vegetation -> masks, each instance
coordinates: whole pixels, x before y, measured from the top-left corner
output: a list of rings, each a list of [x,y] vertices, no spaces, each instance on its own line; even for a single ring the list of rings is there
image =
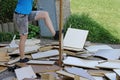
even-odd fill
[[[13,17],[14,9],[16,5],[17,0],[1,0],[0,3],[0,23],[5,22],[9,22],[13,20]]]
[[[64,24],[65,33],[68,27],[70,27],[70,24],[72,28],[81,29],[85,30],[89,30],[89,34],[87,40],[94,42],[111,43],[119,43],[120,41],[120,40],[117,39],[113,36],[111,34],[108,30],[104,29],[104,27],[100,24],[98,23],[90,17],[89,16],[88,14],[82,14],[80,15],[76,14],[72,14],[67,20],[65,26]],[[77,35],[75,35],[79,37],[80,35],[81,34]]]
[[[6,42],[7,41],[8,42],[12,40],[14,35],[16,35],[16,39],[19,39],[19,33],[18,32],[14,33],[8,33],[10,32],[6,33],[2,32],[0,34],[0,42]],[[28,37],[29,39],[34,38],[38,38],[39,36],[39,32],[40,28],[37,26],[30,24],[29,27],[29,32]]]
[[[96,35],[93,37],[96,39],[98,38],[99,40],[99,37],[101,37],[100,39],[103,37],[98,35],[98,32],[101,36],[103,34],[104,36],[112,38],[111,39],[111,40],[107,38],[105,39],[107,40],[103,39],[100,41],[103,42],[107,42],[105,41],[113,43],[119,43],[120,37],[120,22],[119,24],[120,20],[120,8],[119,10],[120,4],[119,6],[120,0],[71,0],[71,8],[72,14],[78,14],[80,15],[85,14],[89,15],[90,19],[91,17],[93,21],[94,21],[101,26],[102,29],[106,31],[105,32],[107,31],[109,34],[102,33],[105,31],[102,31],[99,33],[99,29],[96,28],[92,26],[90,27],[95,28],[93,32],[96,33],[92,35]],[[78,21],[82,24],[79,25],[84,24],[86,23],[82,23],[80,22],[82,21]],[[98,31],[97,35],[96,32],[96,31]],[[96,40],[93,42],[98,41]],[[77,22],[76,26],[78,24]],[[72,25],[73,27],[75,26],[73,25]]]

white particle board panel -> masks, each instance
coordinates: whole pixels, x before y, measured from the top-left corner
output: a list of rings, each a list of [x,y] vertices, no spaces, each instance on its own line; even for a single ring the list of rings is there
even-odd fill
[[[104,80],[103,77],[95,76],[92,77],[96,80]]]
[[[25,54],[34,53],[32,52],[37,52],[40,47],[41,46],[34,45],[32,46],[25,46],[25,52],[24,50]],[[13,52],[8,54],[10,55],[15,54],[19,54],[19,49],[18,49]]]
[[[25,78],[34,78],[32,79],[36,78],[36,76],[34,72],[33,71],[32,67],[30,66],[26,66],[28,67],[23,67],[15,70],[15,74],[16,74],[18,80],[23,80]]]
[[[13,39],[9,45],[10,48],[18,48],[18,46],[15,41],[16,35],[14,35]]]
[[[86,60],[74,57],[67,57],[64,61],[63,59],[63,63],[67,65],[79,66],[80,67],[91,68],[96,69],[96,67],[94,66],[98,65],[98,64],[100,61]]]
[[[89,80],[96,80],[94,78],[83,69],[81,68],[73,67],[69,68],[65,67],[64,69],[68,72],[79,76],[85,78],[87,78]]]
[[[43,58],[54,56],[59,55],[59,51],[57,50],[48,50],[50,51],[41,52],[37,52],[39,53],[32,54],[32,58],[34,59]]]
[[[41,42],[40,39],[36,39],[32,38],[34,39],[27,39],[25,43],[26,46],[30,46],[38,44]],[[21,40],[15,40],[18,45],[19,43],[19,41]]]
[[[72,48],[83,49],[88,33],[88,30],[83,30],[71,28],[68,28],[67,32],[64,38],[63,43],[64,47]]]
[[[118,80],[116,79],[117,77],[115,73],[106,73],[105,76],[110,80]]]
[[[112,70],[118,74],[119,77],[120,75],[120,69],[114,69]]]
[[[93,56],[96,56],[104,58],[110,60],[114,60],[119,59],[120,55],[120,49],[101,49],[97,51]]]
[[[101,68],[114,69],[120,69],[120,61],[118,60],[111,60],[104,62],[97,65],[95,66]]]
[[[31,64],[43,64],[48,65],[52,65],[56,62],[54,61],[43,61],[35,60],[31,60],[26,63]]]
[[[90,52],[95,52],[99,50],[100,49],[113,49],[113,48],[107,45],[91,45],[93,46],[85,47],[85,49],[86,49]]]

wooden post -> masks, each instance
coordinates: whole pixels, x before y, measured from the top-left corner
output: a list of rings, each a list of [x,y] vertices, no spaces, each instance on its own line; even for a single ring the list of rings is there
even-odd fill
[[[63,42],[63,39],[62,28],[63,30],[62,25],[63,27],[62,20],[62,5],[63,1],[61,0],[60,1],[60,16],[59,20],[60,18],[59,22],[60,20],[59,25],[59,66],[62,66],[62,59],[63,47],[62,42],[63,44],[62,40]]]

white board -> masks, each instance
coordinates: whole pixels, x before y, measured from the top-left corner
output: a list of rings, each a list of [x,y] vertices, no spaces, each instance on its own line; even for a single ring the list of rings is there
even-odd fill
[[[83,49],[88,33],[88,30],[83,30],[71,28],[68,28],[68,29],[64,38],[63,43],[64,47],[68,47],[72,48]]]
[[[120,49],[101,49],[97,51],[93,56],[96,56],[104,58],[110,60],[115,60],[119,59],[120,55]]]
[[[33,71],[32,67],[30,66],[26,66],[28,67],[23,67],[15,70],[15,74],[16,74],[18,80],[23,80],[25,78],[34,78],[32,79],[36,78],[36,76],[34,72]]]
[[[104,80],[103,77],[95,76],[92,77],[96,80]]]
[[[97,65],[96,66],[100,68],[115,69],[120,69],[120,61],[116,60],[112,61],[108,61],[101,63]]]
[[[105,76],[110,80],[118,80],[116,78],[116,74],[114,73],[106,73]]]
[[[51,65],[55,63],[55,61],[43,61],[35,60],[31,60],[26,63],[31,64],[46,64],[50,65],[51,63]]]
[[[120,75],[120,69],[114,69],[112,70],[118,74],[119,77]]]
[[[25,52],[24,50],[25,54],[26,54],[34,52],[37,52],[40,47],[41,46],[34,45],[32,46],[26,46],[25,48]],[[20,54],[19,49],[18,49],[13,52],[8,54],[10,55],[15,54],[19,54],[19,52]]]
[[[67,57],[64,61],[63,59],[63,63],[67,65],[79,66],[80,67],[91,68],[96,69],[96,67],[94,66],[98,65],[98,64],[100,61],[87,60],[79,59],[81,58],[71,57]]]
[[[113,49],[113,48],[107,45],[91,45],[93,46],[85,47],[85,49],[86,49],[90,52],[95,52],[101,49]]]
[[[40,52],[36,53],[31,55],[33,59],[44,58],[54,56],[59,55],[59,51],[57,50],[48,50],[50,51]]]
[[[94,78],[83,69],[81,68],[73,67],[69,68],[65,67],[64,69],[68,72],[79,76],[85,78],[87,78],[89,80],[96,80]]]

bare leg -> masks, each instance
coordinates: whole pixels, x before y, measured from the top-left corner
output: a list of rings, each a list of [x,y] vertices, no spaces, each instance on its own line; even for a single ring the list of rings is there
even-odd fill
[[[53,36],[55,36],[55,32],[56,33],[54,29],[53,25],[49,16],[48,12],[44,11],[41,11],[36,15],[35,20],[44,19],[44,20],[46,24]]]
[[[19,47],[20,57],[22,60],[25,56],[24,50],[25,48],[25,44],[27,37],[27,35],[20,35],[20,40]]]

